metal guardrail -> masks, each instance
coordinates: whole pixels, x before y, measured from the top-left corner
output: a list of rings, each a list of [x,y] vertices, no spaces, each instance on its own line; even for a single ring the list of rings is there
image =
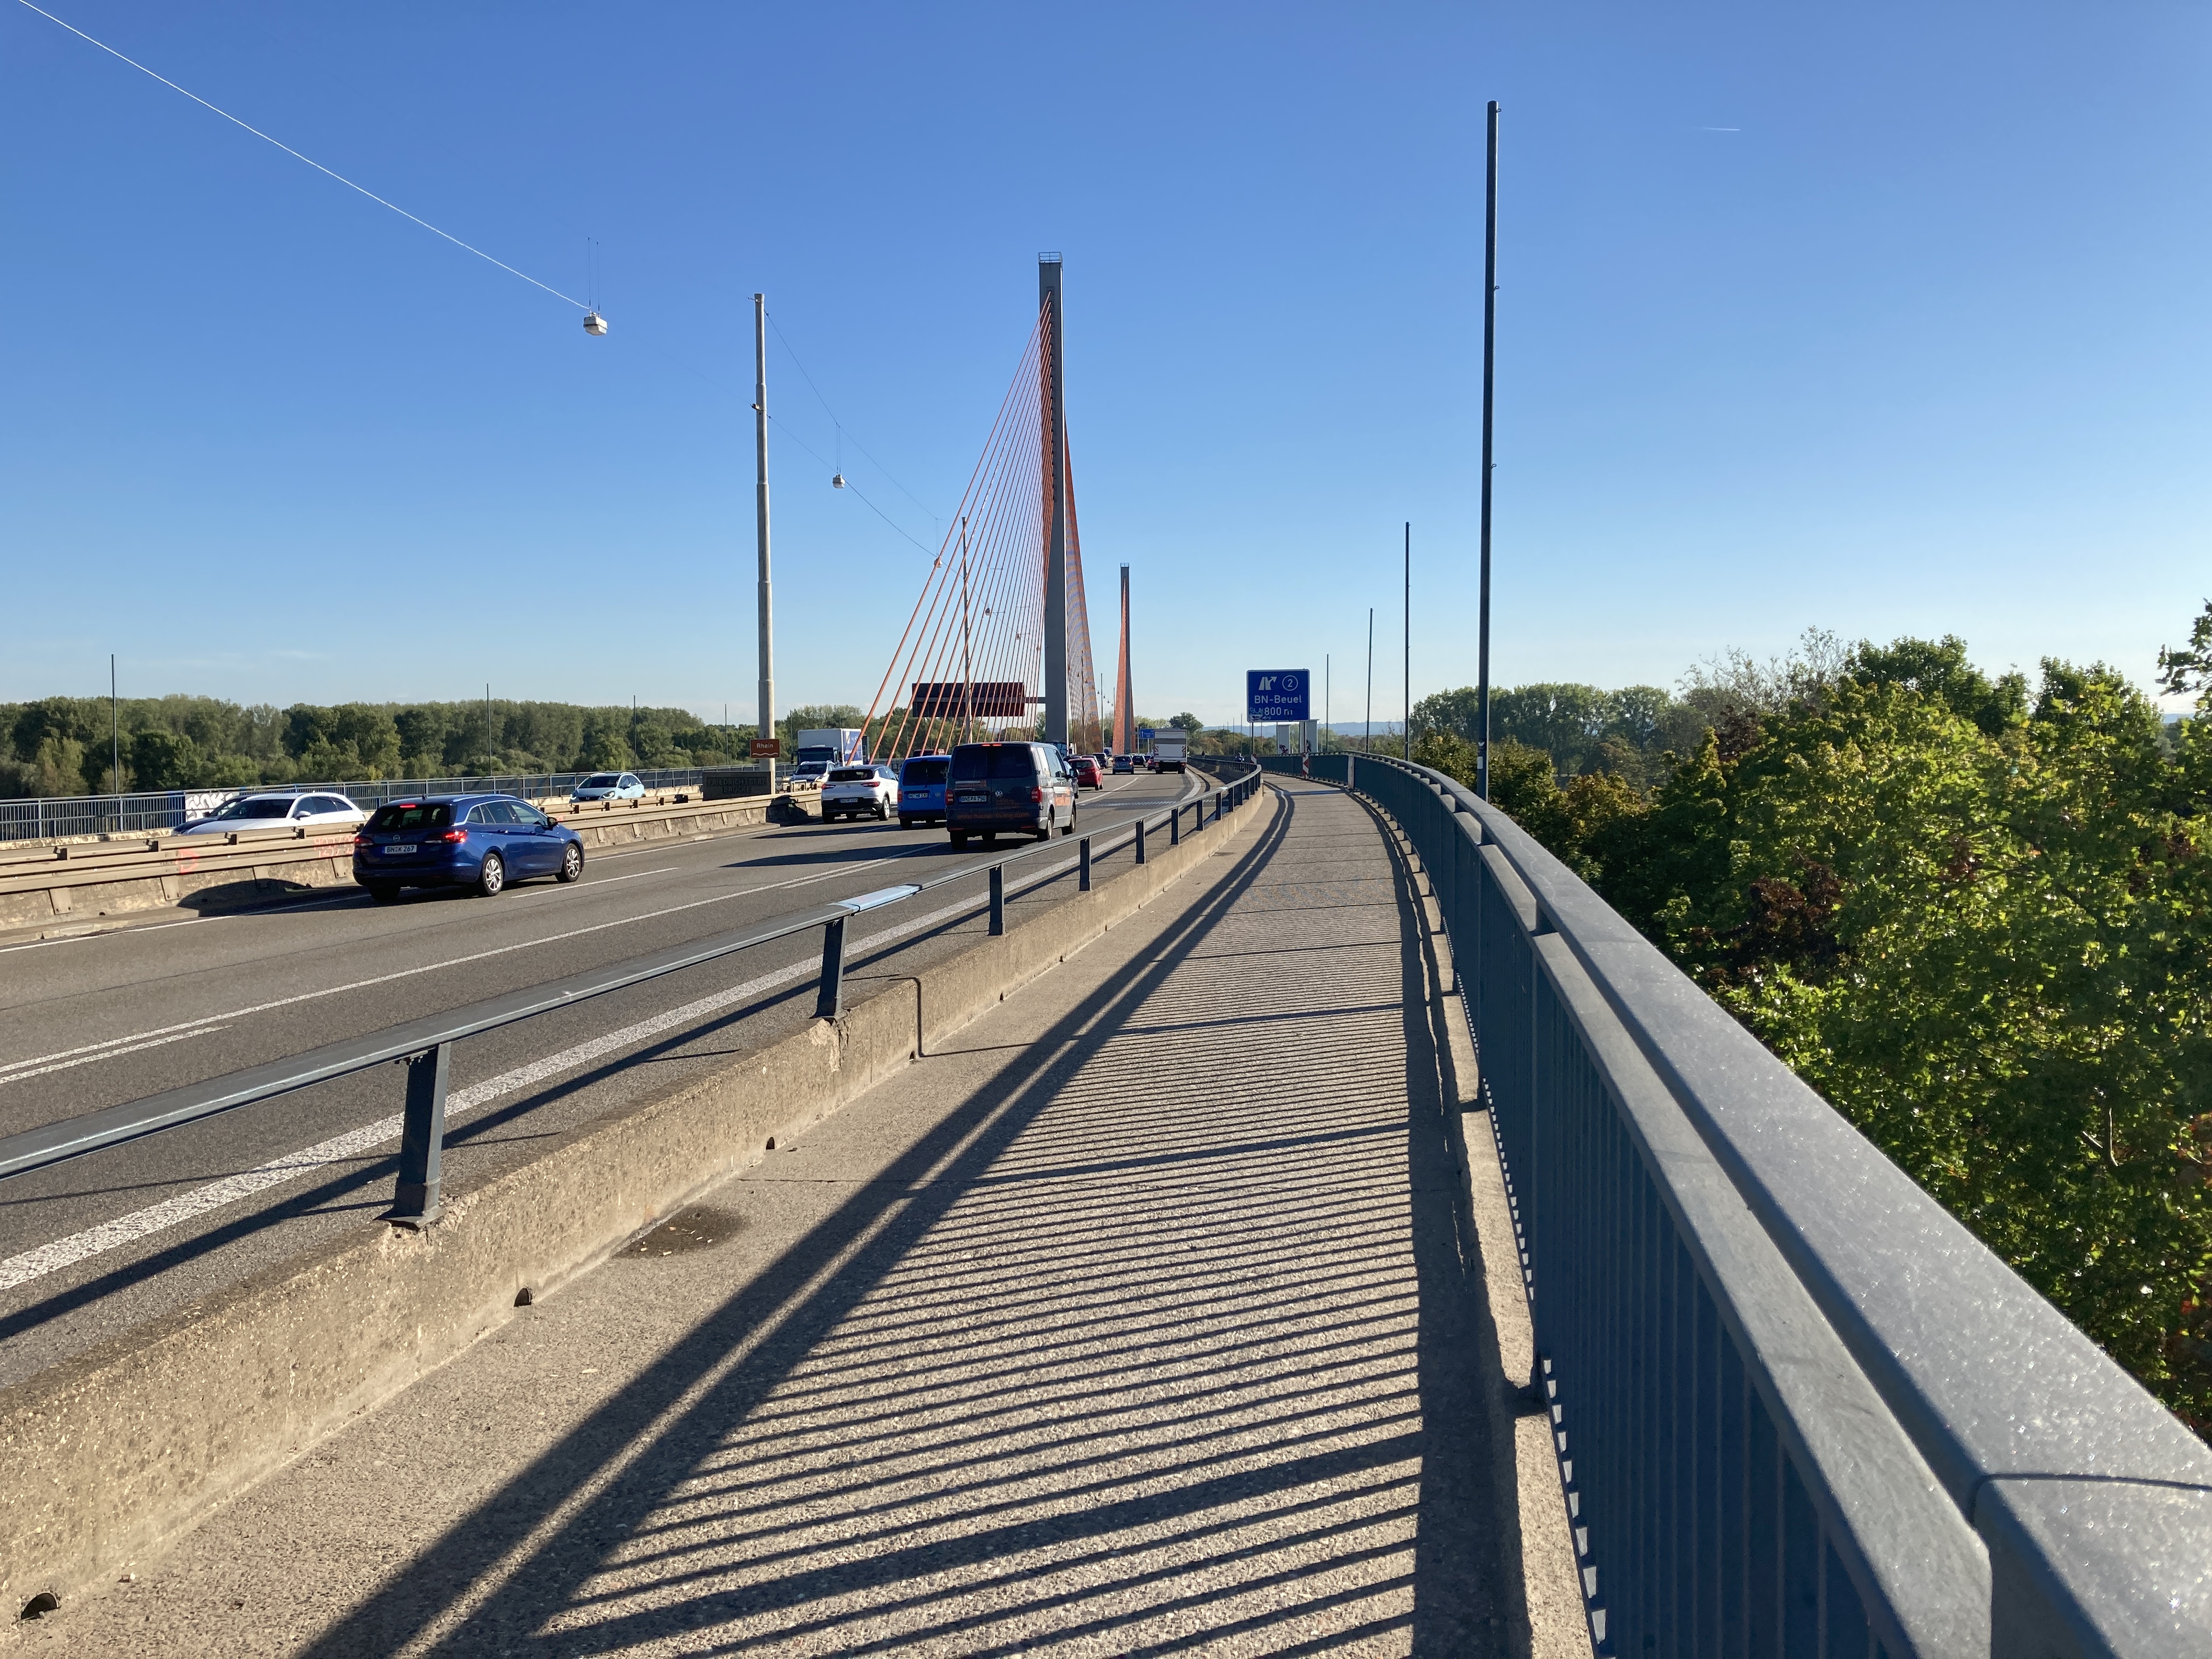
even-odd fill
[[[1382,756],[1315,757],[1310,775],[1363,793],[1393,816],[1426,869],[1454,950],[1513,1207],[1555,1443],[1595,1638],[1607,1655],[2212,1655],[2212,1451],[1510,817],[1443,775]],[[1262,763],[1270,773],[1298,773],[1293,756]]]
[[[0,1139],[0,1179],[20,1175],[383,1064],[405,1060],[408,1073],[401,1152],[393,1207],[383,1218],[405,1226],[425,1226],[438,1212],[447,1080],[453,1045],[465,1038],[817,928],[824,933],[815,1016],[831,1019],[842,1013],[847,921],[852,917],[976,875],[973,863],[933,878],[811,908],[793,916],[511,993],[300,1054]],[[1243,805],[1260,787],[1255,768],[1155,815],[1141,815],[1102,852],[1133,844],[1137,863],[1146,861],[1147,827],[1161,823],[1179,843],[1188,817],[1193,831]],[[1042,842],[989,864],[987,907],[990,934],[1006,932],[1006,867],[1057,850],[1054,842]],[[1079,887],[1090,890],[1093,836],[1079,842]]]
[[[594,772],[541,774],[287,784],[90,796],[0,799],[0,842],[104,834],[140,834],[174,829],[194,815],[187,802],[223,803],[250,793],[313,790],[343,794],[365,808],[422,794],[496,793],[537,798],[568,792]],[[630,770],[648,790],[699,788],[704,775],[700,768],[642,770]]]

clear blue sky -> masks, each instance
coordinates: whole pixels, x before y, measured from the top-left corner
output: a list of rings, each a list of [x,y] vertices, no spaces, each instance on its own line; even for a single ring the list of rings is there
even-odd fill
[[[603,243],[603,341],[568,307],[396,217],[21,8],[0,0],[0,697],[104,691],[110,650],[130,695],[184,690],[280,702],[504,695],[752,710],[750,295],[758,288],[846,427],[933,514],[951,512],[1034,314],[1036,251],[1066,254],[1071,423],[1101,665],[1110,660],[1113,568],[1134,566],[1139,705],[1235,719],[1244,667],[1334,665],[1339,718],[1357,719],[1367,606],[1376,607],[1376,717],[1399,708],[1399,524],[1414,521],[1413,693],[1473,682],[1483,101],[1504,102],[1496,543],[1498,678],[1663,683],[1725,647],[1774,652],[1814,623],[1851,637],[1960,632],[1988,666],[2102,657],[2144,681],[2208,594],[2209,12],[2197,4],[1748,6],[391,4],[371,8],[53,0],[48,9],[319,161],[561,289],[583,291],[586,235]],[[867,699],[927,561],[786,441],[777,449],[780,702]],[[778,347],[771,395],[793,435],[831,455],[834,428]],[[848,446],[846,471],[924,543],[931,520]]]

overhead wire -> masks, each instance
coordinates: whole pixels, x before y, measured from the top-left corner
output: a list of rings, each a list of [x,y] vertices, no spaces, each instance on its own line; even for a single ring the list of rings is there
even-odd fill
[[[446,231],[307,156],[260,130],[27,0],[17,0],[20,4],[285,153],[433,234],[564,301],[588,312],[592,307]]]
[[[929,554],[932,549],[915,537],[886,514],[848,479],[844,487],[860,499],[889,526],[923,553]],[[821,465],[832,465],[793,433],[789,426],[771,411],[769,418],[781,434],[797,444]]]
[[[772,310],[767,313],[769,325],[793,364],[823,408],[840,434],[841,440],[848,440],[902,494],[936,524],[945,522],[909,490],[850,433],[811,377],[781,327]]]

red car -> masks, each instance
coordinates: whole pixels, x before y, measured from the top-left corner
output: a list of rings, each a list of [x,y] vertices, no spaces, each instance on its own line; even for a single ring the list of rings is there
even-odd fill
[[[1088,755],[1079,754],[1074,757],[1072,763],[1075,781],[1079,786],[1103,789],[1104,782],[1103,775],[1096,758]]]

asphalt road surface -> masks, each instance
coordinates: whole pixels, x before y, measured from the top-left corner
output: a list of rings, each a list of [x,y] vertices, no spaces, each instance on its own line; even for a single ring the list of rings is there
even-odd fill
[[[0,949],[0,1134],[12,1133],[584,970],[756,924],[833,899],[971,867],[978,875],[853,922],[849,975],[860,982],[896,955],[901,972],[972,942],[990,854],[951,850],[942,829],[813,823],[758,828],[592,855],[580,884],[531,882],[492,898],[417,892],[389,907],[349,889],[286,908]],[[388,1205],[404,1074],[383,1066],[0,1183],[0,1386],[238,1279]],[[772,1042],[810,1016],[819,938],[812,931],[457,1044],[451,1073],[447,1189],[461,1191],[528,1155],[534,1144],[729,1053]],[[1080,829],[1092,837],[1207,787],[1200,775],[1137,775],[1082,797]],[[1075,854],[1066,842],[1009,872],[1009,889]],[[1046,904],[1074,884],[1068,873],[1022,891],[1016,903]],[[1102,878],[1127,864],[1126,851],[1101,866]]]

